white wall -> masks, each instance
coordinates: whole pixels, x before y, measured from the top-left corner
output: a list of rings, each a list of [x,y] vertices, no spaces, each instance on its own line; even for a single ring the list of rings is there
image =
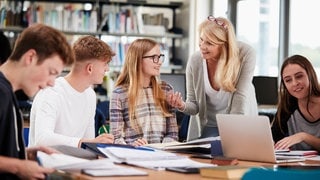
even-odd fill
[[[198,47],[199,39],[198,27],[200,23],[206,19],[211,12],[211,8],[212,8],[210,5],[211,0],[190,0],[190,4],[189,8],[190,16],[189,27],[190,31],[189,36],[189,46],[190,44],[189,51],[189,55],[194,54],[192,53],[199,49]]]
[[[198,27],[200,23],[206,19],[208,15],[210,15],[211,10],[210,3],[213,0],[184,0],[183,2],[183,6],[177,13],[176,26],[183,29],[183,34],[185,38],[176,41],[176,56],[180,58],[183,61],[184,69],[189,57],[197,50],[199,49],[198,46],[199,40]]]

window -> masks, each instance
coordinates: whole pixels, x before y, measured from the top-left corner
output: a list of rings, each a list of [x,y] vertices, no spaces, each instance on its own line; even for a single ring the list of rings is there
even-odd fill
[[[228,0],[213,0],[213,11],[212,15],[215,17],[223,17],[227,18],[228,6]]]
[[[241,0],[243,1],[238,1],[237,8],[236,32],[238,39],[247,43],[254,47],[256,51],[256,62],[255,75],[273,76],[277,76],[279,70],[278,66],[279,28],[279,0]]]
[[[289,55],[299,54],[304,56],[308,58],[314,66],[319,78],[320,74],[320,35],[319,37],[320,28],[319,21],[320,13],[319,9],[320,5],[320,1],[316,0],[295,0],[290,2],[290,24],[289,51]]]

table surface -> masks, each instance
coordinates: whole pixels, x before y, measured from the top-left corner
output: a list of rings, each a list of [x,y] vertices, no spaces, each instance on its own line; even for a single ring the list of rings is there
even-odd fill
[[[146,176],[133,176],[113,177],[94,177],[86,175],[79,173],[75,173],[75,179],[113,179],[122,180],[133,179],[145,180],[150,179],[155,180],[159,179],[160,180],[166,180],[172,179],[176,180],[203,179],[208,179],[203,177],[199,174],[186,174],[180,173],[161,170],[160,171],[142,168],[136,167],[135,168],[145,171],[149,174]],[[247,161],[239,161],[239,162],[238,166],[259,167],[263,166],[267,166],[272,167],[276,165],[301,165],[301,163],[308,164],[315,164],[320,165],[320,162],[308,161],[303,162],[287,163],[276,164],[268,163],[257,162]],[[190,158],[196,161],[207,163],[211,163],[211,159],[194,158]],[[124,166],[129,166],[127,165],[121,165]]]

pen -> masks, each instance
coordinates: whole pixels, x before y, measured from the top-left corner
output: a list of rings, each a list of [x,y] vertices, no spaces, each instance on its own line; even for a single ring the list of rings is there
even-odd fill
[[[102,125],[103,129],[104,129],[105,133],[109,133],[105,126],[106,125]]]
[[[139,147],[135,147],[135,149],[147,151],[155,151],[155,150],[151,148],[138,146]]]

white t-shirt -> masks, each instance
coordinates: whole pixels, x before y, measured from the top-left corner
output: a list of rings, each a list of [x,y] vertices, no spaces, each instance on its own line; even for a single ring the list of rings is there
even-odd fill
[[[40,145],[48,146],[57,145],[67,145],[77,147],[81,138],[94,138],[95,134],[94,129],[94,120],[96,105],[96,95],[94,91],[91,87],[86,89],[84,92],[77,92],[62,76],[56,79],[54,87],[49,87],[38,92],[33,101],[31,110],[30,119],[29,142],[29,146]]]
[[[232,94],[221,89],[218,91],[214,89],[211,87],[208,75],[206,61],[203,61],[204,76],[205,86],[205,92],[207,100],[206,102],[207,108],[207,122],[206,126],[211,127],[217,127],[216,116],[217,113],[225,114],[228,106],[228,102],[231,97]]]

